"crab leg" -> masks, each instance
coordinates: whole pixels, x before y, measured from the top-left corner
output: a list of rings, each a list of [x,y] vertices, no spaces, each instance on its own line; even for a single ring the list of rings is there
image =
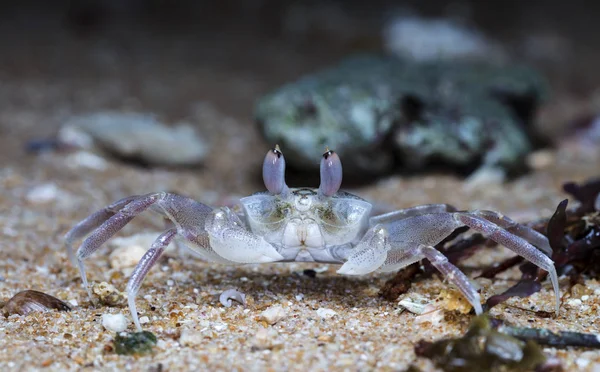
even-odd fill
[[[77,266],[77,261],[73,252],[73,242],[85,236],[98,227],[129,203],[140,196],[131,196],[122,199],[92,214],[74,226],[64,237],[67,250],[68,256],[73,265]]]
[[[77,252],[77,262],[84,286],[88,294],[90,299],[92,299],[91,291],[87,279],[83,261],[92,254],[118,231],[120,230],[136,216],[152,205],[164,195],[163,193],[154,193],[134,198],[126,204],[117,212],[105,221],[90,234],[82,243]],[[67,235],[76,236],[82,233],[84,229],[77,230],[77,226],[73,229],[77,231],[74,233],[69,232]]]
[[[469,213],[454,213],[453,215],[456,220],[478,232],[482,233],[498,243],[508,248],[549,273],[550,278],[554,288],[556,303],[556,313],[559,314],[560,300],[560,296],[558,278],[554,263],[548,256],[541,251],[537,249],[520,236],[514,235],[501,227],[486,219]]]
[[[548,256],[552,256],[553,251],[549,244],[548,239],[542,234],[534,230],[527,226],[520,224],[498,212],[483,210],[469,211],[467,214],[474,215],[485,219],[497,225],[526,240],[544,252]]]
[[[377,224],[383,224],[400,220],[410,217],[427,214],[436,213],[451,212],[455,212],[456,208],[448,204],[427,204],[399,210],[372,217],[370,220],[370,225],[373,226]]]
[[[150,249],[144,254],[136,266],[128,282],[126,292],[127,290],[128,303],[132,318],[138,331],[142,331],[137,312],[135,302],[135,298],[139,290],[143,280],[151,268],[158,260],[166,248],[177,234],[177,229],[170,229],[159,236],[152,245]]]
[[[408,243],[404,246],[413,246],[412,248],[404,249],[394,249],[388,252],[388,257],[381,271],[394,271],[400,269],[424,258],[428,259],[434,267],[436,267],[443,277],[456,286],[473,307],[477,316],[483,312],[479,294],[466,275],[458,268],[454,265],[440,252],[435,247],[426,245],[419,244],[414,247],[414,243]]]

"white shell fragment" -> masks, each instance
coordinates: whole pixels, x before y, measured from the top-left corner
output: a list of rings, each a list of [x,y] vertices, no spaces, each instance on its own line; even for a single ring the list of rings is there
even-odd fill
[[[337,311],[336,313],[334,310],[326,308],[320,308],[316,310],[317,315],[321,318],[324,319],[328,319],[333,317],[337,315]]]
[[[67,121],[58,133],[58,138],[61,142],[84,149],[93,149],[106,151],[120,157],[137,159],[155,165],[191,165],[201,163],[208,151],[205,143],[188,123],[170,127],[158,121],[154,115],[141,113],[124,113],[112,111],[102,111],[94,113],[73,117]]]
[[[232,300],[237,302],[243,305],[244,307],[246,304],[246,296],[245,294],[234,289],[230,289],[225,291],[220,295],[219,300],[222,305],[227,308],[228,308],[232,306]]]
[[[47,203],[55,200],[59,194],[59,189],[56,184],[52,183],[46,183],[37,186],[33,188],[27,193],[26,197],[28,201],[33,203],[40,204]]]
[[[288,316],[287,311],[280,305],[275,305],[270,307],[265,310],[260,314],[260,318],[269,324],[272,325],[282,320]]]
[[[430,304],[430,300],[416,293],[415,293],[401,299],[398,304],[399,305],[407,310],[412,313],[417,315],[421,315],[425,312],[425,308]]]
[[[127,328],[129,323],[127,319],[124,315],[119,313],[120,314],[102,314],[102,324],[105,329],[112,332],[117,332],[117,333],[125,331]]]

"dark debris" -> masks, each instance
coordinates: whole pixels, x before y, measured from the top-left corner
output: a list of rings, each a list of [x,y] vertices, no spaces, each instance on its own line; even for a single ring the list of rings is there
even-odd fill
[[[523,341],[494,329],[489,319],[486,315],[475,317],[464,337],[447,339],[434,342],[430,342],[422,340],[415,345],[415,352],[417,356],[429,358],[434,362],[436,366],[448,372],[477,371],[485,372],[500,371],[526,371],[530,370],[555,371],[562,371],[562,367],[556,364],[556,360],[548,360],[541,348],[537,343],[531,340]],[[552,370],[546,367],[553,366]]]
[[[600,222],[600,211],[596,209],[600,191],[600,177],[581,184],[567,183],[563,186],[564,190],[572,195],[580,204],[577,208],[567,210],[568,200],[564,200],[558,205],[554,214],[550,219],[532,222],[527,225],[546,235],[553,250],[552,258],[560,275],[569,275],[572,284],[579,282],[581,275],[586,274],[600,279],[600,248]],[[502,262],[483,270],[480,277],[493,279],[498,274],[520,264],[521,279],[513,286],[503,293],[490,297],[486,304],[487,310],[513,297],[527,297],[541,290],[541,281],[546,278],[547,273],[518,256],[509,258]],[[464,260],[472,255],[483,245],[494,243],[477,233],[464,238],[462,234],[468,229],[460,228],[435,247],[445,254],[453,264],[458,265]],[[380,296],[392,301],[410,289],[412,279],[422,271],[416,263],[402,270],[393,278],[386,282],[380,292]],[[424,269],[423,275],[430,275],[436,271],[428,261],[424,260],[422,264]]]
[[[152,333],[148,331],[141,331],[143,332],[138,332],[122,334],[116,333],[114,341],[114,349],[117,354],[122,355],[137,355],[149,353],[156,344],[157,340],[156,336]]]
[[[26,290],[19,292],[8,301],[4,306],[2,310],[5,316],[7,317],[12,314],[26,315],[34,311],[49,311],[53,310],[64,311],[70,311],[71,309],[69,305],[62,301],[52,296],[42,292],[34,290]]]

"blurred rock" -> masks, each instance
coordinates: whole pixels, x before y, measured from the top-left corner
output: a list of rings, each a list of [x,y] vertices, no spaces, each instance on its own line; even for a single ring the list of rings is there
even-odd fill
[[[287,311],[280,305],[275,305],[270,307],[265,310],[260,314],[260,318],[270,325],[272,325],[287,317]]]
[[[63,143],[85,149],[91,149],[107,153],[118,158],[135,161],[150,165],[167,165],[180,166],[193,165],[201,163],[208,151],[205,143],[188,123],[170,127],[158,121],[155,116],[149,114],[125,113],[106,111],[73,117],[65,123],[59,132],[58,139]]]
[[[424,61],[440,59],[485,59],[489,60],[503,57],[504,53],[499,46],[495,44],[476,29],[468,27],[454,20],[445,18],[431,19],[410,15],[393,18],[384,28],[383,37],[386,50],[398,56],[411,58],[417,61]]]
[[[422,171],[433,165],[462,173],[471,172],[479,167],[503,168],[510,172],[523,170],[523,158],[532,148],[536,135],[530,125],[538,104],[547,94],[546,82],[536,71],[522,66],[500,66],[478,62],[438,60],[418,63],[412,60],[370,55],[364,55],[350,58],[333,67],[308,75],[265,96],[257,103],[255,115],[265,137],[269,143],[280,145],[288,164],[298,169],[317,171],[320,157],[326,146],[336,151],[342,159],[345,175],[357,177],[374,176],[399,168],[415,171]]]

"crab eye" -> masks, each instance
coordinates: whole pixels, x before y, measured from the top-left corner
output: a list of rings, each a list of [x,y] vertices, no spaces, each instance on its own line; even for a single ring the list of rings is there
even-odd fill
[[[277,145],[267,153],[263,165],[263,180],[268,191],[273,194],[282,194],[287,188],[285,181],[285,161],[282,153]]]
[[[320,194],[328,197],[334,195],[339,190],[342,180],[342,165],[339,156],[333,151],[326,149],[326,150],[322,157],[320,165],[320,174],[321,182],[319,189]]]

